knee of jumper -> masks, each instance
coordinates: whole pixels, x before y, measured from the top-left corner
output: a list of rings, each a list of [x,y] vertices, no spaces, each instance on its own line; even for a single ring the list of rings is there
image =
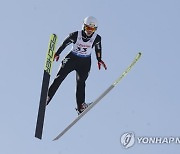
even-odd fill
[[[85,87],[86,83],[85,85],[85,80],[77,80],[77,87]]]
[[[77,82],[85,82],[88,77],[88,74],[81,75],[83,74],[79,75],[77,72],[76,77]]]

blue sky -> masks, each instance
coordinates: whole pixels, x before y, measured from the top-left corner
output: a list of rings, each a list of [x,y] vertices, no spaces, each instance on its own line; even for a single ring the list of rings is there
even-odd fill
[[[179,154],[180,145],[173,144],[169,145],[163,144],[153,145],[151,144],[147,145],[137,144],[129,150],[123,149],[120,143],[120,137],[124,132],[133,131],[138,136],[180,136],[180,125],[177,119],[180,117],[179,106],[180,75],[179,66],[180,48],[179,44],[180,36],[180,23],[179,19],[180,9],[180,1],[176,0],[101,0],[97,1],[93,0],[87,2],[82,0],[72,1],[68,0],[64,1],[54,0],[31,0],[27,1],[19,0],[7,0],[0,2],[1,35],[0,40],[1,51],[0,62],[1,77],[0,84],[1,99],[0,118],[1,123],[0,132],[0,153],[9,154],[15,153],[22,154],[37,154],[41,153],[46,154],[67,154],[74,153],[85,154],[97,154],[101,153],[105,154],[114,153],[139,154],[143,153],[150,154],[168,153]],[[56,33],[58,37],[57,48],[67,35],[71,32],[81,29],[83,19],[90,15],[94,16],[99,20],[99,25],[97,33],[102,36],[103,58],[108,67],[107,71],[97,69],[97,63],[94,52],[92,55],[92,63],[91,72],[87,82],[86,92],[87,94],[86,98],[87,102],[95,100],[123,71],[128,66],[139,51],[142,51],[142,56],[138,63],[126,77],[108,95],[65,135],[58,141],[52,143],[52,139],[68,124],[75,118],[77,114],[74,108],[76,107],[75,98],[75,72],[71,73],[63,83],[47,109],[46,114],[43,136],[43,140],[39,140],[34,137],[34,133],[37,115],[43,71],[44,61],[50,34]],[[54,78],[60,65],[60,61],[53,64],[52,79]],[[62,52],[61,61],[69,51],[70,47],[68,47]]]

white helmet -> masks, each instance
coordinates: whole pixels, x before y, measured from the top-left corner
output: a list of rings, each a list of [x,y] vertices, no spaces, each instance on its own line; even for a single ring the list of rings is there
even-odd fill
[[[98,27],[98,23],[96,18],[92,16],[89,16],[85,18],[83,23],[85,24],[83,25],[86,25],[90,27],[96,27],[97,28]]]

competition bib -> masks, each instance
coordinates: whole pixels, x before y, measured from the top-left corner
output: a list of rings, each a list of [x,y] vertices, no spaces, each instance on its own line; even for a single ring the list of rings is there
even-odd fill
[[[75,44],[74,43],[72,49],[72,53],[73,53],[78,56],[81,57],[89,57],[91,54],[92,50],[92,46],[95,39],[97,35],[96,33],[93,34],[89,41],[85,42],[83,41],[82,36],[82,31],[78,31],[78,35],[77,40]]]

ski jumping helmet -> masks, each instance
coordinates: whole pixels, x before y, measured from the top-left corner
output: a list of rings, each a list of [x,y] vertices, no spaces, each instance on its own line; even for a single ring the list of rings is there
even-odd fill
[[[96,18],[92,16],[89,16],[85,18],[83,22],[83,29],[85,32],[89,30],[93,31],[94,33],[97,29],[98,25],[97,19]]]

